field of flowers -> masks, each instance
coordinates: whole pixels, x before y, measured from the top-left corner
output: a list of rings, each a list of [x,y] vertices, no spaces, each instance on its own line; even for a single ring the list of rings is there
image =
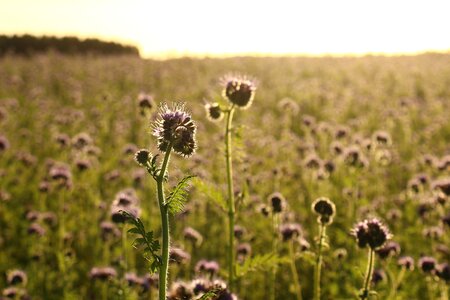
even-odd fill
[[[134,57],[70,57],[50,54],[28,58],[11,56],[0,58],[0,299],[160,299],[167,289],[167,299],[449,299],[450,277],[450,55],[438,54],[404,57],[327,58],[259,58],[144,60]]]

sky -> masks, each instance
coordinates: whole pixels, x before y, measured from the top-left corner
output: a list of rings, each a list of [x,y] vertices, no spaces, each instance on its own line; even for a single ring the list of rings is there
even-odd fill
[[[0,0],[0,34],[70,35],[85,38],[92,37],[132,44],[138,47],[143,57],[172,57],[188,55],[198,56],[269,55],[329,55],[380,53],[392,54],[450,50],[450,0],[379,0],[375,1],[357,0],[229,0],[225,1],[205,0]]]

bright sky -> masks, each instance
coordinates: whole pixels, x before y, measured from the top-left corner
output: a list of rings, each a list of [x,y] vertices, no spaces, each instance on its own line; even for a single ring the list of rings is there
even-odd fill
[[[437,51],[450,51],[450,0],[444,0],[288,0],[230,0],[224,1],[208,0],[5,0],[0,0],[0,34],[28,33],[42,35],[76,35],[82,37],[93,37],[130,43],[139,47],[144,57],[192,55],[275,54],[313,54],[413,53],[432,50]]]

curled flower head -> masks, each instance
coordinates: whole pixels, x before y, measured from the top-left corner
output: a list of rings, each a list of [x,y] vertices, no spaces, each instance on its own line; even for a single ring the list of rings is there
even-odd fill
[[[95,267],[91,269],[89,273],[89,277],[92,279],[105,280],[111,279],[115,277],[117,277],[117,272],[114,268],[110,267]]]
[[[284,224],[280,226],[280,231],[283,238],[283,241],[288,241],[299,237],[302,236],[302,229],[300,225],[296,223],[291,223],[287,224]]]
[[[408,256],[402,256],[404,257],[400,257],[397,262],[399,266],[406,269],[411,271],[414,270],[414,260],[412,257]]]
[[[383,224],[378,219],[374,218],[373,219],[367,220],[360,222],[353,228],[351,233],[356,239],[359,247],[362,248],[366,247],[367,245],[374,250],[379,248],[383,246],[387,240],[389,240],[392,236],[387,227]]]
[[[401,247],[400,246],[397,242],[391,241],[389,241],[382,247],[378,249],[377,249],[376,253],[378,254],[380,258],[384,259],[389,257],[398,255],[401,251]]]
[[[442,263],[436,266],[436,273],[439,278],[447,282],[450,282],[450,265],[447,263]]]
[[[336,210],[335,205],[332,201],[327,198],[323,197],[321,197],[314,201],[312,205],[312,211],[319,215],[318,220],[319,223],[324,224],[328,224],[332,223],[333,217],[335,214]]]
[[[224,115],[219,104],[220,103],[215,102],[213,103],[206,103],[205,106],[207,117],[210,121],[220,121],[223,117]]]
[[[27,281],[27,275],[24,271],[20,270],[12,270],[8,272],[7,276],[7,280],[9,284],[14,285],[19,284],[26,285]]]
[[[135,161],[141,166],[147,166],[147,163],[152,159],[152,155],[151,154],[148,150],[144,149],[139,149],[135,154]]]
[[[195,152],[196,146],[195,136],[196,130],[196,126],[192,120],[190,115],[184,109],[184,104],[176,104],[173,108],[169,108],[167,105],[163,105],[160,110],[159,119],[156,121],[153,134],[158,138],[158,149],[163,152],[167,151],[170,145],[177,154],[187,157],[191,156]]]
[[[172,247],[170,250],[170,260],[179,264],[183,264],[189,261],[190,261],[191,257],[189,253],[180,248]]]
[[[203,260],[198,261],[195,267],[195,271],[198,272],[206,272],[212,275],[218,273],[218,272],[220,268],[219,264],[215,261],[210,261],[202,259]]]
[[[186,227],[183,232],[185,239],[189,240],[195,244],[197,246],[198,246],[202,243],[203,239],[203,237],[198,231],[191,227]]]
[[[255,82],[244,76],[227,76],[222,80],[224,86],[223,95],[227,100],[236,105],[242,109],[248,108],[251,104],[254,98],[256,87]]]

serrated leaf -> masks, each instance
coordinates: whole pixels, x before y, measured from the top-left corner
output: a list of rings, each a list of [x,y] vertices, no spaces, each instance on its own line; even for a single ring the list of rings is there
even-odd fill
[[[144,225],[140,219],[135,217],[127,212],[122,210],[122,213],[127,219],[134,227],[128,230],[129,233],[136,234],[140,236],[133,241],[132,245],[136,248],[142,247],[144,248],[143,253],[144,258],[151,262],[150,269],[152,272],[156,272],[161,265],[161,259],[157,253],[159,251],[160,247],[159,241],[154,239],[154,235],[152,231],[146,232]]]
[[[127,231],[129,233],[140,234],[140,230],[137,228],[134,227],[130,229]]]
[[[226,212],[227,206],[226,200],[223,197],[223,192],[212,184],[209,184],[197,178],[197,179],[194,180],[194,185],[198,191],[199,193],[204,195],[215,203],[221,208]]]
[[[187,199],[189,183],[190,180],[196,176],[194,175],[190,175],[183,177],[179,182],[169,194],[169,195],[166,199],[166,205],[172,214],[176,214],[184,210],[185,202],[186,204]]]

